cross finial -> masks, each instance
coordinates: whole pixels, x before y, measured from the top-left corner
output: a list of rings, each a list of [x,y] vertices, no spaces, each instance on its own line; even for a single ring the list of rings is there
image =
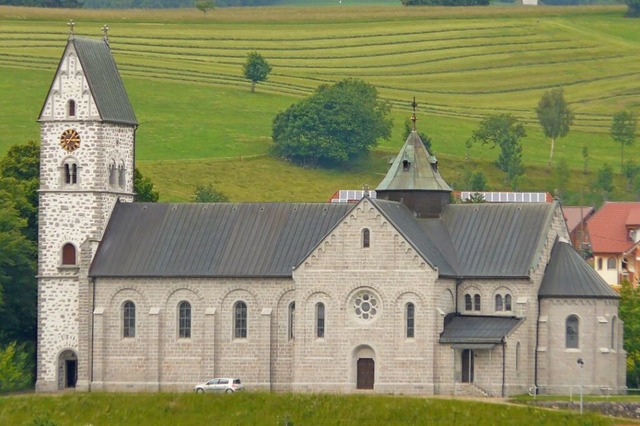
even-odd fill
[[[109,28],[105,23],[102,28],[103,34],[103,38],[106,44],[109,45],[108,32]]]
[[[416,131],[416,123],[417,119],[416,114],[416,109],[418,105],[414,95],[413,100],[413,101],[411,104],[413,111],[412,115],[411,120],[413,123],[413,131]]]
[[[76,24],[75,23],[71,18],[67,24],[69,28],[69,38],[72,38],[74,35],[74,28]]]

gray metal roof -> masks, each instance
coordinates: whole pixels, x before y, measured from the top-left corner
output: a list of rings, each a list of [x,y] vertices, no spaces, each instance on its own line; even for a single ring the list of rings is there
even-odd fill
[[[232,203],[202,203],[180,204],[150,203],[117,203],[89,272],[90,276],[99,277],[291,277],[292,270],[329,231],[353,208],[354,204]]]
[[[529,276],[530,269],[534,264],[542,239],[546,237],[549,223],[557,206],[555,203],[542,203],[538,204],[526,203],[500,204],[479,203],[449,205],[443,212],[442,219],[451,236],[451,241],[457,256],[459,267],[458,271],[461,277],[479,277],[520,278]]]
[[[557,240],[554,245],[539,292],[539,298],[606,298],[616,299],[620,296],[605,282],[595,270],[583,260],[579,254],[568,242]]]
[[[435,157],[431,156],[425,147],[417,132],[414,129],[410,134],[401,150],[393,162],[385,177],[375,190],[377,191],[394,190],[421,190],[444,191],[453,191],[441,176],[436,168],[437,162]],[[405,167],[405,162],[409,166]]]
[[[108,44],[103,40],[95,40],[73,36],[69,41],[66,49],[73,45],[84,72],[84,74],[102,120],[106,122],[134,125],[138,124],[137,120]]]
[[[456,275],[456,267],[457,263],[455,257],[449,252],[450,244],[448,240],[447,230],[441,227],[442,235],[435,232],[427,233],[406,206],[398,202],[376,199],[369,200],[380,209],[385,216],[399,231],[403,235],[422,257],[434,267],[438,267],[440,275],[448,276],[452,276]],[[440,250],[444,248],[444,253]],[[425,225],[424,228],[430,228]]]
[[[468,316],[456,315],[446,319],[444,329],[440,336],[439,342],[447,344],[464,343],[501,343],[503,339],[514,331],[523,320],[521,318],[494,316]]]

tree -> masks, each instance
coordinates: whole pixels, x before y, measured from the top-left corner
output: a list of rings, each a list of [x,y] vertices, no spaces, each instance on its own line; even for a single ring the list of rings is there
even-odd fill
[[[623,280],[621,284],[619,308],[619,314],[620,318],[624,323],[624,348],[627,352],[627,386],[630,388],[637,388],[640,384],[640,286],[634,286],[629,280]]]
[[[24,343],[10,342],[9,344],[0,346],[0,393],[15,391],[24,390],[32,386],[33,380],[33,351]]]
[[[272,70],[272,68],[266,60],[258,53],[256,51],[248,53],[246,62],[243,67],[244,75],[245,78],[251,80],[251,92],[255,92],[255,87],[258,81],[259,82],[267,80],[268,75]]]
[[[627,4],[628,8],[626,13],[625,16],[630,17],[640,17],[640,0],[625,0],[626,5]]]
[[[571,171],[567,162],[565,158],[561,158],[556,165],[555,170],[555,176],[557,185],[558,195],[563,198],[566,196],[567,190],[567,185],[570,180],[571,176]]]
[[[478,128],[473,133],[471,137],[467,142],[467,146],[479,142],[483,145],[490,145],[491,148],[500,147],[501,152],[496,163],[497,167],[506,173],[505,179],[514,189],[517,188],[519,179],[524,173],[524,168],[522,162],[522,147],[519,140],[527,135],[523,124],[519,122],[517,118],[510,114],[498,114],[496,115],[491,115],[482,120]]]
[[[635,160],[627,160],[624,165],[622,171],[623,175],[627,180],[627,190],[633,190],[634,182],[637,176],[640,175],[640,166],[636,164]]]
[[[196,8],[203,12],[203,13],[206,17],[206,13],[210,10],[214,9],[215,7],[215,0],[196,0],[195,3]]]
[[[286,110],[277,114],[273,121],[272,136],[275,145],[274,152],[283,157],[302,164],[332,166],[345,163],[367,154],[372,147],[376,145],[379,139],[387,139],[391,136],[392,120],[388,117],[390,107],[388,103],[378,99],[377,89],[372,85],[357,79],[347,79],[332,85],[320,85],[313,95],[293,105]]]
[[[567,103],[564,97],[564,93],[562,87],[545,92],[541,98],[536,109],[537,116],[546,137],[551,138],[551,146],[549,163],[549,167],[552,163],[555,146],[555,142],[557,138],[566,136],[573,122],[574,116]]]
[[[418,135],[422,141],[426,149],[431,153],[432,141],[430,137],[424,133],[418,131]],[[403,142],[405,141],[413,130],[413,125],[410,119],[406,119],[404,123],[404,127]]]
[[[159,198],[159,193],[153,189],[154,185],[148,177],[144,177],[139,170],[135,167],[134,182],[134,191],[136,194],[136,201],[141,202],[157,202]]]
[[[194,201],[201,203],[206,203],[227,202],[229,198],[221,192],[214,189],[213,185],[210,183],[207,185],[197,185],[194,195]]]
[[[596,188],[598,188],[602,191],[605,201],[608,197],[608,194],[613,191],[613,170],[610,165],[605,163],[601,169],[599,169],[597,173]]]
[[[635,140],[637,125],[637,119],[633,113],[629,111],[621,111],[614,114],[610,131],[610,135],[614,141],[620,144],[621,148],[621,170],[624,166],[624,146],[631,146]]]

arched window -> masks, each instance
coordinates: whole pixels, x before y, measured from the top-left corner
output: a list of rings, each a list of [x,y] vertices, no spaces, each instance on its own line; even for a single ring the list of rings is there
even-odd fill
[[[71,99],[71,100],[68,101],[68,116],[71,117],[75,117],[76,113],[76,106],[75,101]]]
[[[126,179],[124,162],[121,161],[118,167],[118,184],[120,188],[124,188],[125,187]]]
[[[290,340],[294,339],[295,335],[294,330],[295,332],[295,302],[291,302],[289,305],[288,314],[288,326],[289,332],[288,336],[289,340]]]
[[[190,303],[186,301],[181,301],[178,306],[179,324],[179,338],[191,338],[191,307]]]
[[[495,310],[496,312],[503,311],[504,308],[503,303],[503,298],[501,294],[497,294],[495,297]]]
[[[566,318],[566,348],[579,348],[579,320],[577,316],[573,315]]]
[[[234,305],[234,338],[247,338],[247,306],[244,302],[240,301]]]
[[[612,319],[611,324],[611,342],[610,346],[611,350],[617,350],[616,339],[616,326],[617,326],[616,322],[616,318],[615,315]]]
[[[325,328],[325,307],[323,303],[318,303],[316,306],[316,338],[324,338]]]
[[[123,338],[131,338],[135,337],[136,325],[136,309],[135,304],[131,301],[126,301],[123,306]]]
[[[109,164],[109,185],[113,188],[116,184],[116,168],[115,163],[112,159]]]
[[[404,172],[409,171],[411,163],[407,160],[406,159],[402,161],[403,166],[403,170]]]
[[[516,354],[515,361],[516,371],[519,371],[520,369],[520,355],[521,347],[520,342],[517,342],[516,347]]]
[[[474,297],[474,310],[477,311],[481,311],[481,296],[478,294],[477,293]]]
[[[369,248],[370,246],[370,233],[369,229],[366,228],[362,230],[362,247],[365,248]]]
[[[415,307],[413,303],[408,303],[406,306],[406,338],[414,338],[415,330]]]
[[[74,245],[70,243],[68,243],[63,246],[62,251],[62,265],[76,265],[77,262],[76,249]]]
[[[465,310],[470,311],[473,309],[471,294],[466,294],[465,297]]]
[[[505,311],[511,311],[512,309],[512,297],[510,294],[506,294],[504,299],[505,301],[504,306],[505,304]]]
[[[610,270],[616,269],[616,259],[613,257],[609,257],[607,260],[607,269]]]
[[[77,164],[73,161],[66,161],[63,167],[64,169],[64,183],[67,185],[73,185],[78,183],[78,168]]]

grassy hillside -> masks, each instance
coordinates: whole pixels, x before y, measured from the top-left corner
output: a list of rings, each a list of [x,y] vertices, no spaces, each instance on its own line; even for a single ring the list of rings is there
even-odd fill
[[[364,424],[372,426],[381,425],[415,425],[434,424],[464,426],[505,425],[614,425],[614,419],[586,413],[582,416],[575,412],[554,411],[523,406],[454,400],[362,395],[341,396],[337,395],[283,394],[249,393],[225,395],[167,394],[129,394],[69,393],[64,395],[0,397],[0,424],[13,425],[44,424],[47,419],[59,426],[72,425],[177,425],[201,425],[205,424],[228,425],[343,425]]]
[[[589,170],[596,171],[604,162],[619,165],[619,148],[607,137],[612,113],[624,108],[640,112],[640,36],[636,21],[623,18],[624,7],[562,7],[418,8],[346,5],[316,8],[288,7],[217,9],[205,17],[196,10],[160,11],[71,11],[0,7],[0,111],[0,155],[12,144],[39,138],[37,117],[68,35],[67,19],[74,17],[77,34],[100,38],[103,23],[110,24],[110,42],[140,123],[136,153],[139,167],[155,181],[164,200],[187,200],[197,183],[212,182],[235,201],[299,199],[322,201],[338,188],[376,186],[385,170],[387,158],[403,143],[400,133],[413,95],[419,100],[418,128],[432,137],[445,179],[457,184],[463,168],[477,167],[489,175],[492,189],[501,189],[503,177],[491,166],[498,152],[474,146],[468,153],[464,145],[480,118],[491,113],[512,112],[528,124],[528,136],[523,142],[527,172],[521,190],[553,190],[554,178],[546,167],[549,146],[536,122],[534,109],[543,91],[562,85],[577,117],[569,136],[559,141],[556,156],[565,158],[574,170],[573,191],[593,178],[581,176],[583,146],[590,151]],[[394,106],[395,134],[391,141],[383,141],[371,160],[337,172],[306,170],[266,157],[270,147],[271,122],[275,114],[313,91],[319,84],[334,82],[346,77],[358,77],[374,84]],[[240,71],[248,51],[257,50],[274,66],[268,81],[258,85],[258,93],[252,94]],[[626,188],[620,183],[615,196],[624,197]]]

